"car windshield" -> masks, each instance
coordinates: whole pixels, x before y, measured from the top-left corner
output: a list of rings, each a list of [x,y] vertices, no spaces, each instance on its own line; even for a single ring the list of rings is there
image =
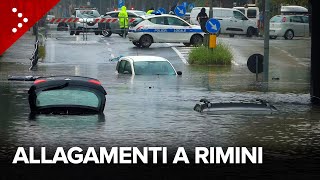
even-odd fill
[[[100,17],[100,15],[98,11],[90,10],[81,10],[80,12],[79,10],[78,17],[81,18],[95,18]]]
[[[86,106],[91,107],[98,108],[101,101],[99,97],[94,93],[93,92],[79,89],[58,89],[54,90],[42,91],[37,94],[36,106],[38,107],[53,106],[68,106],[72,105],[77,106]]]
[[[134,62],[134,66],[135,74],[138,75],[146,75],[144,74],[153,75],[176,75],[176,73],[175,71],[169,62],[165,61],[137,61],[139,62]]]
[[[282,21],[282,17],[280,16],[275,16],[271,18],[270,21],[271,22],[281,22]]]

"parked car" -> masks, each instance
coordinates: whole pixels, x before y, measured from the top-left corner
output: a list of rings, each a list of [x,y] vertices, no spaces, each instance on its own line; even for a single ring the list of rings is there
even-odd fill
[[[236,9],[242,12],[245,16],[254,21],[258,24],[259,20],[259,8],[255,6],[250,6],[248,7],[233,7],[233,9]]]
[[[109,23],[100,23],[98,24],[99,28],[102,32],[102,34],[103,36],[108,37],[112,35],[113,33],[118,34],[121,36],[123,36],[123,32],[120,28],[119,22],[113,22]],[[137,10],[127,10],[129,20],[130,19],[134,18],[135,19],[139,19],[142,17],[140,16],[146,15],[146,12]],[[119,11],[110,11],[112,12],[108,12],[103,16],[100,18],[118,18]],[[129,27],[131,25],[130,21],[129,23]]]
[[[220,34],[228,34],[232,37],[235,35],[246,35],[250,37],[254,35],[258,35],[258,32],[257,21],[254,21],[245,16],[242,12],[236,9],[228,8],[213,8],[213,10],[212,17],[216,19],[220,22],[221,27],[219,32],[217,33]],[[198,25],[199,23],[196,18],[202,7],[195,7],[191,10],[190,19],[191,24],[196,24]],[[206,11],[206,12],[209,16],[209,7],[205,7]]]
[[[56,17],[53,15],[47,15],[46,18],[47,23],[48,22],[54,18]]]
[[[283,37],[290,40],[294,37],[298,37],[309,36],[309,20],[308,16],[302,15],[275,15],[277,16],[273,16],[270,20],[270,37],[271,39],[275,39],[278,37]]]
[[[187,22],[179,17],[173,15],[165,14],[160,15],[150,15],[144,16],[140,19],[133,22],[129,29],[128,37],[130,41],[132,41],[134,45],[138,47],[147,48],[153,43],[184,43],[186,46],[202,44],[203,40],[204,33],[198,25],[192,25]]]
[[[59,22],[57,26],[57,31],[68,31],[68,27],[67,23],[63,22]]]
[[[81,31],[82,32],[94,32],[96,36],[101,34],[101,30],[99,30],[98,25],[99,24],[95,22],[96,19],[100,17],[100,15],[98,11],[94,8],[75,8],[75,10],[71,17],[75,18],[79,18],[79,21],[77,22],[71,22],[69,23],[69,27],[70,35],[79,35]]]
[[[172,64],[166,59],[162,57],[156,56],[124,56],[126,57],[121,57],[118,62],[116,67],[116,71],[120,74],[141,75],[180,75],[183,73],[180,71],[176,71]]]
[[[51,77],[40,77],[35,79],[34,83],[30,88],[28,92],[29,96],[29,103],[32,114],[102,114],[104,109],[106,100],[105,95],[107,94],[105,90],[101,85],[99,80],[87,77],[73,76],[53,76]]]

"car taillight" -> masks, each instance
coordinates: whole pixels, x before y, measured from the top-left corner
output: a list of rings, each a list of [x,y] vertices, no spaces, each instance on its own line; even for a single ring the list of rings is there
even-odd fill
[[[135,30],[138,31],[140,30],[143,29],[143,26],[140,26]]]
[[[43,79],[42,79],[38,79],[34,81],[34,84],[37,84],[42,83],[47,81]]]
[[[101,85],[101,82],[97,80],[92,79],[87,81],[90,83],[92,83],[97,85]]]
[[[286,22],[286,17],[283,17],[282,20],[282,22]]]

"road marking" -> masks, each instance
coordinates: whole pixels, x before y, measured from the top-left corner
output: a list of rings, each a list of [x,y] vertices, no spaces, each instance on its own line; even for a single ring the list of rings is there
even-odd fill
[[[110,48],[107,49],[109,50],[107,51],[112,52],[112,49]]]
[[[180,58],[184,64],[185,63],[186,65],[190,65],[189,64],[181,52],[176,49],[178,48],[176,48],[169,43],[165,43],[172,48]]]

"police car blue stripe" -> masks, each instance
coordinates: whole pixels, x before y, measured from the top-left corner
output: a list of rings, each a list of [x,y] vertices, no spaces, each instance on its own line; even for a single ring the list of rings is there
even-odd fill
[[[200,29],[142,29],[137,31],[135,30],[129,30],[129,32],[144,32],[159,33],[168,33],[166,32],[175,33],[200,33],[204,32]]]

